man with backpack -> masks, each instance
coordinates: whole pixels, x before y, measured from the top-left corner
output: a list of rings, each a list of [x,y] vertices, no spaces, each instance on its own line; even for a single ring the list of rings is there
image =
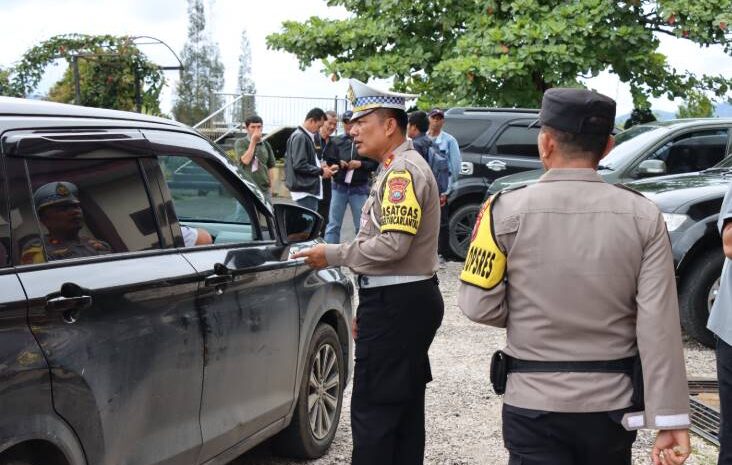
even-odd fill
[[[408,125],[408,136],[412,139],[414,147],[428,163],[436,179],[440,195],[440,203],[441,211],[439,249],[440,253],[444,250],[448,236],[447,233],[447,215],[446,208],[447,198],[452,184],[453,172],[450,161],[447,155],[441,151],[439,145],[427,135],[430,123],[427,114],[422,111],[417,111],[409,114]],[[440,257],[441,264],[444,263],[444,258]]]

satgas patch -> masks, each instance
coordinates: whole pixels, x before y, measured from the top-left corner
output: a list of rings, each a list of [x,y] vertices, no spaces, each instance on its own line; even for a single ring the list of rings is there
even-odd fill
[[[422,214],[422,210],[415,193],[412,175],[408,170],[389,172],[385,181],[385,187],[381,209],[381,232],[397,231],[415,235],[420,225]]]
[[[491,200],[488,200],[483,206],[478,214],[471,238],[471,243],[467,255],[463,270],[460,276],[461,281],[488,290],[492,289],[503,281],[506,271],[506,256],[499,246],[495,237],[491,208]]]

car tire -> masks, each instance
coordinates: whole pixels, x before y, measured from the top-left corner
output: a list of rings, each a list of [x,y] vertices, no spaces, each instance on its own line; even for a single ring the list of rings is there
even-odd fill
[[[278,454],[299,459],[312,459],[320,457],[328,450],[334,438],[340,418],[345,380],[345,366],[340,342],[337,333],[329,324],[319,324],[316,329],[311,340],[306,363],[301,380],[296,408],[290,425],[278,435],[274,443],[275,450]],[[315,378],[315,384],[311,383],[311,378]]]
[[[448,226],[448,244],[450,252],[453,256],[461,260],[466,258],[472,232],[477,216],[482,205],[475,203],[470,203],[460,207],[449,217]]]
[[[698,257],[684,274],[684,278],[680,285],[679,300],[681,324],[685,331],[692,337],[707,347],[714,347],[715,342],[713,333],[706,328],[711,306],[710,302],[714,295],[713,286],[718,283],[724,261],[724,255],[721,250],[711,250]]]

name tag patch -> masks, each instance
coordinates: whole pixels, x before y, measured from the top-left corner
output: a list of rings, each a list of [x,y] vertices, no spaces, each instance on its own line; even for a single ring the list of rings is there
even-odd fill
[[[410,234],[415,235],[419,227],[421,221],[422,211],[417,199],[414,188],[412,174],[408,171],[393,171],[388,174],[385,184],[386,188],[384,194],[384,198],[381,207],[381,232],[394,231],[404,232]]]
[[[501,283],[505,276],[506,268],[506,256],[499,246],[495,238],[491,215],[490,200],[482,207],[477,217],[464,267],[460,277],[463,282],[488,290]]]

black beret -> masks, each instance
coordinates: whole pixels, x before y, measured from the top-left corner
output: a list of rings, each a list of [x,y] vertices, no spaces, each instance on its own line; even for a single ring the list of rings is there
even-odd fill
[[[616,102],[612,99],[596,92],[583,89],[569,88],[553,88],[546,91],[543,97],[538,123],[562,131],[578,134],[610,134],[614,128],[616,111]]]

